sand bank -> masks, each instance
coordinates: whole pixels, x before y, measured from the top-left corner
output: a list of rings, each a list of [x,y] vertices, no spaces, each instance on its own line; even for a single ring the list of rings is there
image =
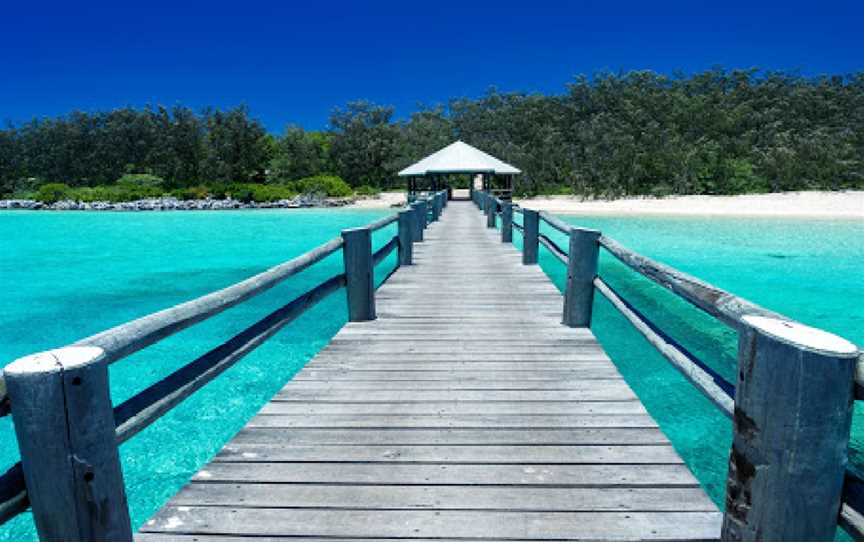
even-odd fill
[[[613,200],[584,200],[570,196],[552,196],[515,200],[521,205],[528,208],[564,214],[607,215],[629,215],[732,216],[864,219],[864,191],[806,191],[766,194],[757,194],[733,196],[674,196],[663,198],[636,197]],[[348,208],[380,209],[403,205],[405,201],[405,192],[384,192],[377,197],[359,199]]]
[[[377,209],[394,207],[398,207],[404,205],[406,201],[406,195],[405,191],[400,191],[396,192],[383,192],[377,196],[369,197],[362,197],[346,208],[371,209]]]
[[[523,207],[563,214],[608,215],[629,215],[730,216],[864,219],[864,191],[845,191],[837,192],[817,191],[795,192],[730,196],[675,196],[663,198],[626,198],[615,200],[581,200],[577,197],[557,196],[517,200]]]

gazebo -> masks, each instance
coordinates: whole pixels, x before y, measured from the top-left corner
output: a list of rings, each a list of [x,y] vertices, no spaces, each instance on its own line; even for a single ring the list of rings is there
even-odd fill
[[[460,174],[468,174],[470,178],[468,200],[472,196],[473,191],[477,189],[488,191],[503,199],[511,199],[514,176],[521,173],[519,169],[461,141],[456,141],[399,172],[398,176],[407,178],[408,201],[413,201],[418,193],[442,190],[446,189],[450,198],[454,199],[450,176]]]

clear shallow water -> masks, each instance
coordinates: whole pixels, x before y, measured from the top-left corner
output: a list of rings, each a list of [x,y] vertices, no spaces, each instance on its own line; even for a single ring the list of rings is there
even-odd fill
[[[363,225],[388,213],[384,211],[292,210],[153,213],[56,213],[0,212],[0,273],[4,292],[0,307],[0,365],[23,355],[63,345],[115,325],[229,285],[300,254],[336,236],[342,228]],[[120,447],[133,524],[140,525],[183,485],[260,407],[330,339],[346,320],[344,294],[337,292],[287,327],[151,427]],[[343,268],[338,253],[269,291],[111,366],[112,397],[117,403],[156,381]],[[37,540],[29,512],[0,528],[0,542]],[[9,417],[0,419],[0,470],[4,471],[19,458]],[[378,231],[372,239],[376,249],[395,233],[395,225]],[[379,267],[382,276],[393,265],[393,256]]]
[[[228,285],[299,254],[337,235],[341,228],[365,224],[387,212],[330,210],[326,211],[258,211],[179,213],[54,213],[0,212],[0,277],[5,288],[0,305],[0,360],[7,361],[33,352],[62,345],[114,325]],[[572,223],[598,228],[630,247],[789,316],[837,333],[864,345],[864,225],[855,222],[736,219],[566,217]],[[344,296],[337,293],[288,327],[154,425],[120,448],[133,520],[137,526],[148,518],[268,400],[345,322]],[[606,301],[597,296],[594,329],[615,362],[713,498],[722,501],[731,424],[645,342]],[[111,369],[112,395],[117,402],[140,390],[323,279],[342,270],[336,255],[271,291],[115,364]],[[668,332],[726,376],[734,377],[735,337],[732,332],[650,282],[635,275],[606,255],[601,261],[601,272],[621,293]],[[0,528],[1,542],[36,540],[28,514]],[[0,419],[0,470],[18,459],[9,418]],[[560,288],[564,269],[543,249],[540,263]],[[864,411],[856,417],[853,461],[864,447]],[[376,247],[393,234],[393,227],[376,234]]]

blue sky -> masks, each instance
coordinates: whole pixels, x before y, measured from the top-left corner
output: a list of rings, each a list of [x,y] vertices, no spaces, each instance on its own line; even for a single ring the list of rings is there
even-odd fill
[[[659,0],[627,1],[517,2],[423,1],[375,2],[371,1],[193,2],[28,2],[4,1],[0,18],[0,119],[21,122],[31,118],[64,114],[74,109],[93,110],[150,104],[227,107],[243,103],[273,132],[280,132],[288,122],[312,129],[325,128],[331,108],[359,98],[396,106],[398,116],[405,117],[421,103],[435,104],[457,96],[477,96],[493,85],[502,90],[560,92],[576,74],[639,69],[692,72],[716,66],[796,70],[805,75],[847,73],[864,69],[864,2],[859,0],[789,1],[730,0],[669,2]]]

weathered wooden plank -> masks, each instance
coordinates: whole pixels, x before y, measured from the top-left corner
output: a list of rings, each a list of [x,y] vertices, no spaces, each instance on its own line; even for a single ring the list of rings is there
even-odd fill
[[[576,352],[569,352],[565,349],[552,353],[540,354],[532,351],[511,353],[506,355],[480,352],[465,352],[461,355],[453,352],[412,352],[410,356],[399,356],[392,353],[337,352],[323,351],[312,363],[355,361],[384,361],[394,364],[416,364],[437,361],[466,363],[479,362],[513,362],[532,363],[563,362],[578,363],[582,361],[596,362],[609,359],[605,352],[600,351]]]
[[[246,536],[234,536],[202,534],[149,533],[137,533],[134,537],[135,542],[322,542],[331,541],[337,539],[314,537],[316,538],[288,536],[256,536],[252,539]],[[439,542],[443,541],[462,542],[469,542],[469,539],[446,538],[434,539],[410,538],[361,538],[339,537],[338,542],[403,542],[408,539],[414,542]],[[504,539],[484,539],[484,542],[508,542]]]
[[[343,445],[290,446],[286,445],[242,444],[231,442],[213,460],[220,462],[272,462],[277,461],[300,462],[373,462],[396,463],[402,462],[447,463],[479,463],[558,464],[589,463],[622,464],[678,464],[683,462],[670,445],[592,446],[577,445],[567,446],[554,445],[546,446],[503,446],[499,445],[461,446],[383,446],[378,447]]]
[[[470,542],[469,539],[446,538],[434,539],[410,538],[361,538],[339,537],[338,539],[315,537],[316,538],[288,536],[256,536],[252,539],[245,536],[234,536],[203,534],[190,534],[192,535],[169,533],[137,533],[134,538],[135,542],[323,542],[335,540],[342,542],[403,542],[408,539],[414,542],[439,542],[443,541],[454,542]],[[508,542],[504,539],[484,539],[484,542]]]
[[[482,360],[466,361],[441,361],[441,359],[420,359],[412,361],[378,361],[385,358],[376,357],[369,359],[356,359],[349,361],[344,358],[325,360],[318,359],[308,366],[307,371],[355,371],[359,372],[368,371],[413,372],[417,371],[454,372],[500,372],[507,374],[512,372],[527,371],[539,375],[545,372],[560,372],[576,374],[604,369],[609,370],[615,369],[608,360],[601,358],[560,361],[527,360],[523,361],[486,361]]]
[[[360,391],[340,390],[295,390],[278,392],[276,398],[292,400],[317,400],[342,401],[361,400],[365,402],[385,401],[383,402],[418,401],[563,401],[588,400],[629,400],[635,398],[635,394],[622,382],[611,382],[596,385],[596,387],[583,390],[404,390],[364,390]]]
[[[406,415],[397,413],[388,415],[374,414],[333,414],[316,416],[272,414],[253,418],[246,427],[347,427],[412,428],[445,427],[502,428],[520,427],[533,429],[559,427],[655,427],[656,423],[647,414],[601,414],[593,413],[585,415],[560,414],[522,414],[516,415],[494,414],[456,414]]]
[[[684,464],[563,464],[489,464],[475,465],[453,464],[370,463],[258,462],[211,462],[194,476],[193,480],[205,482],[252,482],[325,484],[330,483],[396,485],[476,485],[507,486],[517,492],[520,486],[599,487],[699,487],[698,482]]]
[[[328,401],[272,401],[262,408],[261,414],[306,414],[312,416],[327,414],[389,414],[398,413],[402,415],[425,414],[453,415],[460,414],[495,414],[499,415],[518,414],[643,414],[647,412],[637,399],[622,401],[498,401],[492,402],[470,401],[381,402],[365,402],[361,400],[344,402]]]
[[[297,382],[315,381],[330,382],[334,381],[375,382],[413,381],[417,382],[442,381],[451,381],[455,379],[452,370],[425,370],[421,368],[414,370],[372,370],[329,368],[308,368],[297,375],[292,381]],[[620,378],[620,374],[615,367],[603,366],[566,370],[530,370],[526,369],[514,370],[461,370],[457,378],[462,382],[507,382],[513,380],[524,382],[558,382],[574,379]]]
[[[376,354],[387,354],[392,355],[418,353],[429,353],[439,355],[455,355],[473,352],[491,354],[499,354],[505,357],[517,357],[521,353],[537,355],[554,354],[571,355],[571,353],[600,353],[601,349],[597,346],[583,343],[575,344],[561,344],[545,343],[539,342],[532,344],[497,344],[464,342],[456,344],[444,343],[438,348],[435,344],[414,342],[368,343],[362,349],[353,345],[336,345],[327,348],[326,353],[338,353],[349,354],[362,351],[365,355]]]
[[[571,512],[578,511],[638,511],[642,512],[665,511],[711,512],[717,509],[700,488],[522,488],[515,492],[512,487],[452,486],[418,485],[410,486],[261,484],[197,483],[188,485],[172,501],[173,506],[230,506],[247,508],[334,508],[362,510],[381,509],[403,510],[412,509],[456,510],[543,511]]]
[[[667,440],[658,428],[583,428],[545,429],[535,428],[531,430],[490,428],[482,429],[465,429],[457,428],[435,429],[362,428],[342,429],[276,428],[248,426],[233,438],[234,443],[306,445],[321,444],[384,445],[480,445],[488,444],[501,445],[571,445],[576,444],[607,445],[666,444]]]
[[[573,512],[565,514],[549,512],[397,511],[316,510],[298,509],[286,513],[283,509],[256,508],[172,507],[143,526],[143,532],[169,532],[227,534],[257,533],[261,535],[341,537],[404,537],[487,538],[575,540],[633,539],[644,540],[715,540],[721,517],[718,512]]]
[[[619,375],[610,377],[587,379],[529,380],[512,379],[508,380],[486,379],[478,379],[465,381],[454,379],[440,379],[420,381],[416,380],[377,380],[363,381],[343,379],[339,380],[315,380],[301,379],[293,380],[282,388],[282,392],[328,390],[334,391],[353,390],[379,390],[385,387],[391,391],[415,390],[422,391],[449,390],[492,390],[511,391],[516,390],[539,391],[557,391],[570,390],[591,391],[600,388],[623,388]]]
[[[556,336],[551,333],[547,336],[540,337],[537,333],[502,337],[500,331],[497,336],[493,334],[465,336],[463,331],[463,335],[459,337],[456,333],[448,334],[428,333],[424,335],[417,333],[410,335],[391,334],[381,335],[338,335],[331,340],[330,345],[335,349],[346,345],[356,349],[364,349],[369,346],[394,343],[407,344],[418,344],[435,339],[446,340],[448,344],[461,346],[477,343],[487,344],[493,340],[497,344],[508,345],[540,345],[545,346],[549,345],[575,347],[597,347],[596,339],[592,337],[577,337],[562,335]]]

